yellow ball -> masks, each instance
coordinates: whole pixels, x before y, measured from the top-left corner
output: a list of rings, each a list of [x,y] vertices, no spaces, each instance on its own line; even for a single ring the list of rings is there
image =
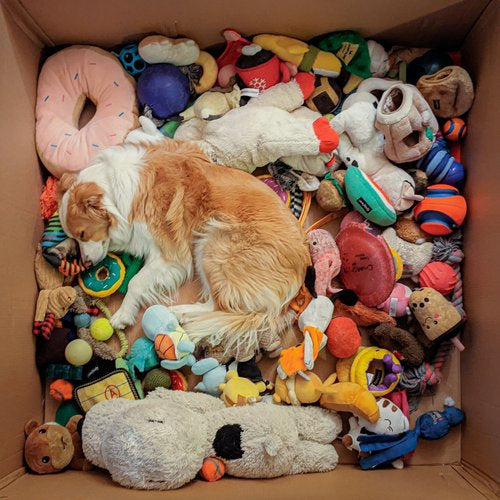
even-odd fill
[[[113,334],[113,329],[108,319],[104,318],[97,318],[90,326],[90,332],[93,338],[100,341],[105,341],[109,339]]]
[[[68,344],[65,349],[65,357],[67,361],[71,364],[75,366],[80,366],[84,365],[89,362],[92,357],[93,353],[91,346],[85,341],[81,339],[75,339]]]

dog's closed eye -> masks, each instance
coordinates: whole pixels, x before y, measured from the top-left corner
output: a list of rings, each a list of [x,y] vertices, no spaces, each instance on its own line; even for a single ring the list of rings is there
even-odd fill
[[[148,419],[148,422],[151,423],[158,423],[163,424],[165,423],[164,420],[158,420],[152,419]]]

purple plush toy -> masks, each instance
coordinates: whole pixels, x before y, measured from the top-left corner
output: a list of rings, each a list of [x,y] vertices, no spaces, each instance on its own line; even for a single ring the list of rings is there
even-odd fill
[[[144,70],[139,79],[137,85],[137,92],[139,101],[142,106],[147,105],[151,108],[154,116],[163,119],[177,114],[181,112],[186,108],[190,95],[188,78],[175,66],[171,64],[154,64]]]

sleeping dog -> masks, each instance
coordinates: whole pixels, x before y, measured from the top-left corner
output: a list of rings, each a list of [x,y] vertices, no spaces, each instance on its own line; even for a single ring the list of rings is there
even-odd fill
[[[140,307],[171,299],[182,283],[196,276],[201,286],[200,303],[173,307],[190,338],[196,342],[203,339],[213,345],[223,342],[232,346],[257,344],[257,333],[279,334],[289,326],[292,318],[288,305],[302,285],[310,258],[302,229],[287,207],[264,183],[245,172],[212,164],[194,144],[166,139],[140,142],[127,143],[107,149],[95,158],[90,166],[78,174],[65,174],[60,181],[59,215],[65,232],[78,242],[83,260],[87,265],[96,264],[104,258],[108,251],[127,252],[145,259],[145,265],[131,280],[121,306],[112,317],[111,324],[116,328],[123,328],[134,323]]]

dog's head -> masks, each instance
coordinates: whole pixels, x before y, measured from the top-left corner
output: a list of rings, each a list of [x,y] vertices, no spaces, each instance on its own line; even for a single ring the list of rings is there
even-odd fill
[[[62,227],[68,236],[75,239],[79,244],[82,260],[86,264],[95,264],[101,261],[107,253],[110,243],[110,229],[116,225],[116,219],[104,206],[104,190],[94,182],[78,182],[76,174],[64,174],[59,183],[59,215]]]

